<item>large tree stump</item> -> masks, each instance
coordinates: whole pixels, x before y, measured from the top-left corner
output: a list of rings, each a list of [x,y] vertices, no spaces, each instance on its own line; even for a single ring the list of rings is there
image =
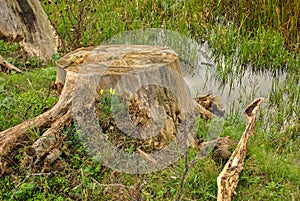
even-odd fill
[[[92,155],[99,157],[97,153],[104,150],[105,146],[100,147],[95,144],[102,140],[108,139],[120,150],[128,148],[131,144],[121,143],[124,138],[120,133],[127,134],[134,144],[136,155],[157,169],[169,164],[164,164],[160,155],[153,154],[153,152],[167,149],[164,154],[174,161],[178,155],[171,155],[172,150],[179,147],[184,148],[194,145],[194,140],[190,133],[193,128],[192,121],[200,113],[205,119],[215,116],[191,98],[189,91],[182,78],[178,55],[172,50],[164,47],[144,46],[112,45],[95,47],[81,48],[66,55],[57,62],[57,77],[56,84],[61,92],[60,99],[52,109],[34,118],[28,120],[10,129],[0,132],[0,150],[2,174],[8,169],[16,152],[16,148],[27,143],[30,147],[26,153],[30,157],[34,156],[34,163],[38,163],[40,158],[46,158],[44,166],[50,165],[58,156],[63,141],[62,128],[70,125],[73,119],[82,133],[82,139]],[[103,113],[100,106],[103,100],[103,94],[106,89],[112,92],[108,95],[111,99],[111,111],[114,123],[110,122],[100,136],[95,136],[95,133],[89,134],[96,129],[95,123],[99,125],[99,119]],[[31,129],[38,129],[44,132],[40,138],[32,144],[28,143],[26,135]],[[127,164],[123,169],[129,170],[135,168],[134,173],[140,173],[147,170],[137,168],[135,164]],[[103,155],[105,161],[110,159]],[[94,142],[87,141],[95,138]]]
[[[8,41],[20,42],[21,49],[29,55],[32,56],[39,57],[44,60],[50,60],[53,54],[57,52],[58,42],[58,37],[47,16],[38,0],[0,0],[0,11],[1,15],[0,20],[0,39],[4,39]]]

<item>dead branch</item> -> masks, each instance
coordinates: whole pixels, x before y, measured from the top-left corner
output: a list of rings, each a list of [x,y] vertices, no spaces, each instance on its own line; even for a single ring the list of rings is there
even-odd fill
[[[217,199],[219,201],[230,201],[233,195],[237,194],[235,190],[238,183],[239,175],[243,169],[244,164],[244,160],[246,156],[247,150],[247,144],[250,138],[253,134],[253,130],[255,125],[256,117],[256,113],[260,104],[265,101],[263,98],[259,98],[254,100],[251,104],[247,106],[245,110],[245,114],[248,120],[247,126],[236,148],[228,161],[225,165],[222,171],[219,175],[217,179],[218,190]]]

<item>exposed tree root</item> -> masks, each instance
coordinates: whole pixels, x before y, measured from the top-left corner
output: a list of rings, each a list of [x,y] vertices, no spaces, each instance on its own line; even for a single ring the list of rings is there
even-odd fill
[[[71,122],[72,118],[71,113],[69,110],[68,112],[56,120],[48,130],[32,145],[33,150],[34,149],[36,153],[36,157],[39,158],[43,157],[45,155],[55,146],[61,141],[63,140],[62,136],[61,135],[61,129],[65,127],[63,126],[69,126]]]
[[[53,149],[59,140],[61,140],[61,130],[64,126],[68,126],[72,120],[71,110],[72,97],[76,76],[77,75],[69,71],[65,84],[62,95],[57,103],[53,108],[38,116],[23,122],[15,126],[4,131],[0,132],[0,169],[3,175],[7,168],[12,165],[12,160],[17,153],[18,145],[21,145],[21,147],[29,143],[24,143],[24,139],[29,139],[26,136],[30,135],[30,131],[33,129],[37,129],[41,131],[46,130],[40,138],[32,145],[31,149],[37,159],[41,158],[43,156]]]
[[[21,73],[22,73],[22,70],[21,70],[10,63],[0,55],[0,71],[6,72],[15,71]]]

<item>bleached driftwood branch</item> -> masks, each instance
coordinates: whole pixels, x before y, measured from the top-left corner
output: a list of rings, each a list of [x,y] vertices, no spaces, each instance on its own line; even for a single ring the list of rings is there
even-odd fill
[[[265,101],[263,98],[259,98],[254,100],[251,104],[247,106],[245,110],[245,114],[248,120],[248,123],[243,135],[240,140],[236,148],[228,161],[225,165],[222,171],[219,175],[217,179],[218,190],[217,199],[219,201],[231,201],[232,196],[236,194],[236,188],[238,183],[239,175],[243,169],[244,164],[244,160],[246,156],[247,150],[247,144],[250,138],[253,134],[253,130],[255,125],[256,117],[256,113],[260,104]]]

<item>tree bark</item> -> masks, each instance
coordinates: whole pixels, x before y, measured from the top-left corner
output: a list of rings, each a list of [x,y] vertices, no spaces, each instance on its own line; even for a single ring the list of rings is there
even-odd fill
[[[0,0],[0,11],[1,15],[0,22],[0,39],[5,39],[3,40],[10,41],[19,42],[22,50],[30,56],[39,57],[43,60],[50,60],[53,54],[57,52],[58,44],[58,37],[47,16],[43,9],[38,0]]]

